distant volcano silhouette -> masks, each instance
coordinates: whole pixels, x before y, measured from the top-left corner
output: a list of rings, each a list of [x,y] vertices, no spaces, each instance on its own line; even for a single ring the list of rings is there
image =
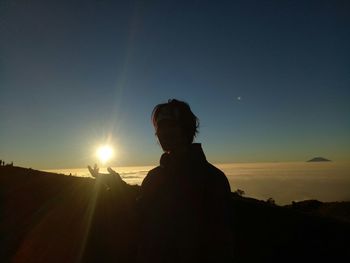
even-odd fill
[[[322,157],[316,157],[314,158],[313,158],[307,161],[308,162],[327,162],[332,161]]]

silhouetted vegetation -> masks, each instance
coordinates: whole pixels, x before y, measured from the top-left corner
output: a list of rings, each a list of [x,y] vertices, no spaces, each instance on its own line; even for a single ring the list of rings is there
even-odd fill
[[[241,197],[245,195],[245,194],[244,190],[238,189],[237,190],[233,192],[235,194]]]
[[[267,199],[266,202],[271,205],[275,205],[275,200],[274,199],[270,197],[270,198]]]

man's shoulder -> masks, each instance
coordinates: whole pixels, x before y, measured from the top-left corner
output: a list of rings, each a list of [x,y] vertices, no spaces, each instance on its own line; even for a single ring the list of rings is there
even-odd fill
[[[213,165],[211,163],[207,162],[207,170],[209,175],[210,175],[209,177],[211,181],[214,181],[215,185],[220,185],[226,188],[230,189],[228,180],[224,172],[219,169]]]
[[[215,176],[211,178],[213,178],[223,180],[227,180],[227,179],[223,171],[222,171],[213,165],[211,163],[207,162],[206,168],[208,172],[208,174],[213,175]]]
[[[154,181],[159,179],[159,176],[162,172],[162,168],[159,166],[157,166],[149,171],[146,176],[143,180],[142,184],[140,185],[143,187],[147,187],[148,185],[153,183]]]
[[[218,176],[222,176],[226,177],[225,176],[224,172],[220,170],[220,169],[208,162],[207,161],[207,166],[209,171],[214,174],[217,174]]]

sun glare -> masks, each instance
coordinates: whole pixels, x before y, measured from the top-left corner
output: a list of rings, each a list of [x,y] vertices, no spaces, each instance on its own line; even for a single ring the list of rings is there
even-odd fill
[[[105,163],[111,159],[113,155],[113,151],[112,147],[106,145],[98,148],[96,154],[99,159],[102,163]]]

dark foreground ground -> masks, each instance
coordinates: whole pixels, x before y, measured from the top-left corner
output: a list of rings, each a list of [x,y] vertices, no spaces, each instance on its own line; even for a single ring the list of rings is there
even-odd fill
[[[107,191],[102,183],[96,185],[94,179],[72,177],[17,167],[0,166],[0,262],[132,262],[137,241],[137,223],[135,219],[134,201],[138,194],[138,186],[125,186]],[[235,240],[234,250],[237,262],[348,262],[350,255],[350,202],[324,203],[316,201],[308,201],[296,203],[283,207],[250,198],[243,198],[232,192],[233,233]]]

